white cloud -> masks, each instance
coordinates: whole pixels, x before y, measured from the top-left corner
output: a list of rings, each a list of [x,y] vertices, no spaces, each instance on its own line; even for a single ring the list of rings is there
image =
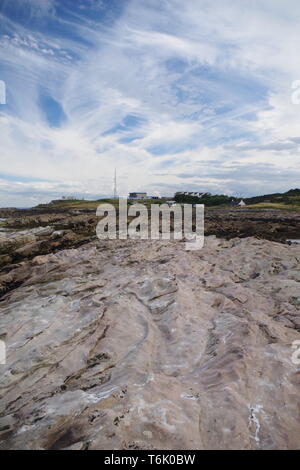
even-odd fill
[[[56,191],[64,190],[71,180],[81,190],[98,194],[111,192],[113,169],[118,166],[120,193],[144,188],[150,192],[172,191],[193,184],[212,190],[233,191],[242,184],[246,193],[261,187],[271,187],[275,171],[283,172],[284,190],[296,185],[291,173],[284,173],[291,168],[299,172],[299,150],[296,145],[292,150],[280,144],[300,135],[299,120],[300,107],[291,104],[291,83],[298,78],[297,49],[300,38],[300,4],[292,0],[284,2],[264,0],[249,2],[241,1],[171,0],[162,2],[133,0],[128,2],[115,22],[107,25],[97,18],[91,19],[71,11],[69,17],[58,17],[57,2],[26,0],[32,15],[50,18],[66,30],[64,35],[54,34],[50,27],[43,31],[31,30],[28,21],[20,26],[7,18],[3,8],[1,18],[7,31],[0,39],[0,60],[3,66],[9,101],[5,108],[0,107],[0,125],[2,144],[0,162],[3,173],[23,177],[49,180]],[[67,118],[57,129],[50,126],[41,107],[39,96],[42,88],[59,103]],[[259,172],[244,182],[234,181],[233,161],[247,165],[269,164],[273,170],[259,178]],[[15,199],[2,187],[3,206]],[[128,114],[136,118],[136,125],[125,125]],[[189,172],[197,176],[184,180],[176,175]],[[36,184],[28,182],[25,190],[37,191]],[[95,11],[103,11],[104,3],[94,3]],[[49,195],[49,188],[42,184],[38,191]],[[209,176],[209,170],[213,171],[219,165],[218,176]],[[82,2],[83,13],[94,6]],[[261,97],[251,103],[256,88]],[[206,173],[201,179],[197,172],[201,169]]]

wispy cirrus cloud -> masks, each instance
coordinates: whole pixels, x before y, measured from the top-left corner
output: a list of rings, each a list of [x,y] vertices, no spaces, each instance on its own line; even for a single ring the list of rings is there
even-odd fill
[[[296,139],[300,137],[299,107],[291,104],[291,82],[298,78],[297,47],[299,40],[300,5],[294,0],[283,2],[260,0],[249,3],[240,1],[172,0],[87,1],[31,0],[11,2],[0,0],[1,27],[0,32],[0,76],[7,84],[7,104],[0,107],[0,127],[2,146],[0,160],[3,173],[12,176],[8,182],[3,176],[0,206],[14,204],[16,200],[12,193],[12,177],[18,188],[27,185],[22,194],[24,205],[47,200],[60,192],[99,196],[111,193],[114,167],[118,167],[120,194],[143,189],[155,193],[168,193],[186,187],[231,193],[254,194],[258,192],[284,190],[297,186],[300,170],[299,147]]]
[[[21,16],[22,20],[38,19],[39,20],[46,17],[53,16],[55,13],[55,0],[15,0],[12,2],[9,0],[1,0],[1,8],[4,14],[16,16]]]

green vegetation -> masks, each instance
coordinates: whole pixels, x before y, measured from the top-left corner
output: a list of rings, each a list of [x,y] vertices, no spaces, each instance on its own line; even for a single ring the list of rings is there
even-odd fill
[[[276,203],[266,203],[262,202],[262,203],[247,205],[247,209],[272,209],[276,210],[293,211],[300,211],[300,204],[294,204],[288,203],[290,204]]]
[[[225,195],[213,195],[209,193],[206,194],[201,197],[180,194],[176,193],[174,200],[179,203],[198,204],[204,204],[209,207],[210,206],[230,205],[233,202],[237,202],[240,200],[239,199]]]
[[[66,208],[67,209],[96,209],[97,207],[100,203],[100,201],[94,200],[95,201],[87,200],[54,200],[47,204],[40,204],[36,207],[39,209],[45,208],[62,209]]]
[[[247,205],[251,205],[264,203],[271,204],[269,203],[284,205],[300,205],[300,189],[293,189],[283,193],[276,193],[253,197],[249,198],[245,198],[244,200]]]
[[[275,193],[243,199],[246,204],[248,209],[270,209],[287,210],[300,211],[300,189],[293,189],[283,193]],[[218,209],[231,207],[237,205],[241,198],[224,195],[214,195],[207,193],[200,197],[176,193],[174,199],[176,203],[199,204],[203,204],[207,207]],[[55,200],[48,204],[40,204],[36,208],[71,209],[79,209],[86,210],[91,209],[96,210],[99,204],[104,203],[108,203],[118,207],[119,199],[107,198],[96,200]],[[145,205],[149,208],[151,204],[161,204],[167,201],[160,199],[132,200],[128,199],[128,206],[136,203],[140,203]]]
[[[244,201],[249,209],[273,209],[300,211],[300,189],[293,189],[283,193],[278,193],[270,194],[248,198],[243,198]],[[213,195],[209,193],[201,197],[197,197],[188,195],[178,194],[175,195],[175,201],[179,203],[201,204],[205,204],[206,207],[219,208],[228,207],[236,205],[240,200],[240,198],[232,197],[224,195]]]
[[[40,204],[36,207],[39,209],[45,208],[50,209],[48,208],[59,209],[72,209],[76,210],[85,209],[96,209],[101,204],[107,203],[113,205],[118,208],[119,204],[119,199],[109,198],[103,198],[105,199],[93,200],[68,200],[64,199],[54,200],[47,204]],[[152,204],[160,204],[166,201],[158,199],[136,200],[128,200],[128,205],[131,205],[135,203],[142,203],[148,207]]]

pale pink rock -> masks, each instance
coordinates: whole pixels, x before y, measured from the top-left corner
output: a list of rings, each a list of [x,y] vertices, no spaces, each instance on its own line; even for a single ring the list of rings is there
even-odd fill
[[[7,347],[7,365],[1,366],[0,389],[0,448],[7,449],[296,449],[300,446],[299,394],[300,380],[300,366],[292,361],[293,341],[300,340],[299,325],[299,270],[300,248],[251,238],[226,241],[208,237],[203,251],[187,252],[181,242],[120,241],[98,242],[36,258],[15,268],[7,275],[18,286],[2,297],[0,322],[2,335]]]

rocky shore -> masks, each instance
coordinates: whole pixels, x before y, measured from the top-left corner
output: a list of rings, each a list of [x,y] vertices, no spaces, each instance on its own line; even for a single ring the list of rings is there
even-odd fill
[[[0,233],[0,302],[0,339],[6,343],[6,365],[0,365],[0,449],[297,449],[300,445],[299,395],[300,381],[300,365],[293,360],[293,341],[300,341],[300,309],[299,284],[300,246],[270,241],[299,238],[299,216],[291,213],[208,212],[205,245],[201,251],[187,252],[182,242],[162,241],[98,241],[95,236],[96,219],[93,211],[78,212],[2,211],[0,215],[4,231]],[[219,227],[220,232],[208,235]]]
[[[99,220],[96,216],[96,210],[87,208],[81,209],[53,208],[49,206],[45,208],[36,208],[23,210],[13,209],[0,209],[0,268],[8,265],[17,263],[25,259],[31,259],[35,256],[52,253],[62,249],[76,247],[96,239],[96,225]],[[228,209],[218,210],[206,209],[205,214],[205,236],[214,235],[221,238],[230,239],[236,237],[242,238],[253,236],[257,238],[285,243],[290,239],[300,239],[300,212],[265,211],[232,210]]]

